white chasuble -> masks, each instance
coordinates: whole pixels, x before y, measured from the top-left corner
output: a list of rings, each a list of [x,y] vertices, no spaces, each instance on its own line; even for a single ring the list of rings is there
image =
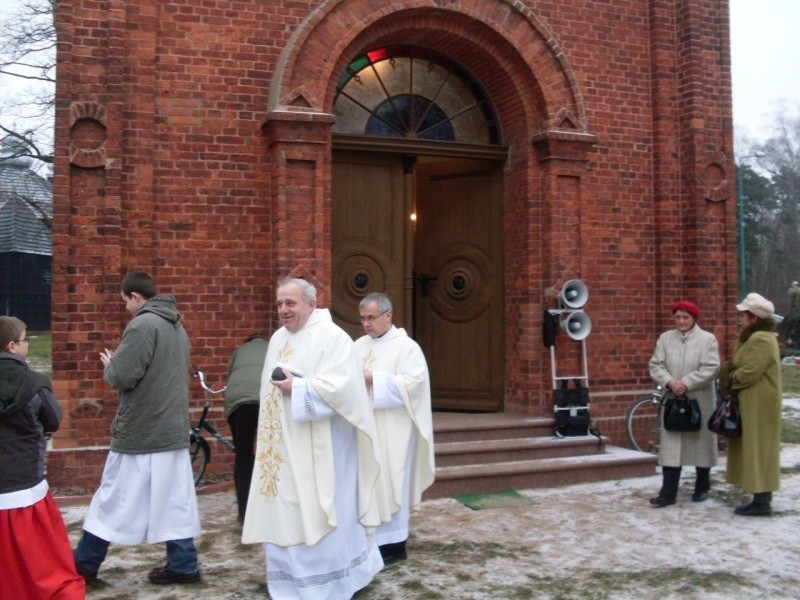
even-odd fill
[[[375,409],[375,418],[381,455],[380,497],[387,496],[392,500],[391,513],[402,512],[407,522],[408,508],[419,503],[423,492],[434,482],[435,469],[431,398],[428,368],[421,348],[403,329],[392,326],[388,332],[379,338],[364,336],[356,341],[355,345],[364,370],[373,370],[373,384],[370,391]],[[381,518],[385,523],[388,519],[382,510]]]
[[[259,422],[256,449],[256,457],[242,536],[243,543],[265,543],[286,547],[302,544],[312,546],[338,527],[375,527],[381,522],[375,495],[379,468],[374,419],[360,365],[350,337],[332,322],[328,309],[315,309],[304,326],[294,334],[281,327],[270,340],[261,382]],[[334,443],[331,420],[339,417],[355,430],[356,443],[346,461],[357,466],[357,485],[346,485],[334,467]],[[294,378],[291,397],[283,394],[270,381],[272,371],[278,363],[303,376]],[[357,523],[338,523],[335,503],[340,496],[357,505]],[[309,417],[300,422],[292,419],[292,405],[298,403],[309,405]],[[334,417],[313,411],[314,402],[323,403],[335,413]]]

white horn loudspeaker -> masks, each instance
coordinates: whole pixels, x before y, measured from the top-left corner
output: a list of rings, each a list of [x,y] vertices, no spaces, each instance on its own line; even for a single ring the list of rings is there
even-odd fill
[[[580,279],[571,279],[566,282],[559,293],[558,298],[559,303],[563,306],[570,309],[580,309],[588,300],[589,295],[587,286]]]
[[[571,339],[579,341],[584,340],[591,333],[591,321],[588,315],[583,310],[576,310],[576,311],[568,313],[561,319],[560,324],[562,329]]]

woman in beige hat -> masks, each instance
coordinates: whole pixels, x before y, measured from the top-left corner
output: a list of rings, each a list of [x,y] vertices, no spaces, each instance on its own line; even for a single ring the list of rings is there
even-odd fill
[[[723,387],[730,384],[738,393],[742,422],[742,437],[729,440],[726,481],[740,485],[746,492],[755,494],[751,503],[735,508],[735,514],[746,516],[770,516],[772,493],[780,488],[780,452],[782,388],[779,352],[773,303],[756,293],[750,293],[737,307],[741,328],[732,361],[726,362],[720,374]]]

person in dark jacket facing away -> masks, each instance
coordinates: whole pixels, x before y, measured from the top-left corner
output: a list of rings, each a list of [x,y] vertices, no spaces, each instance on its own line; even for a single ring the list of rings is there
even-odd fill
[[[41,599],[83,600],[85,593],[85,583],[76,571],[63,518],[52,497],[45,475],[46,434],[56,431],[60,424],[62,412],[46,376],[29,369],[26,360],[29,348],[25,323],[14,317],[2,316],[0,320],[0,556],[3,564],[0,588],[0,600]]]
[[[259,394],[268,344],[267,338],[261,334],[255,333],[247,338],[240,347],[236,349],[229,360],[227,385],[225,393],[225,414],[231,429],[235,451],[234,478],[238,509],[238,518],[240,525],[244,520],[255,458],[255,439],[258,426],[259,403]]]
[[[93,497],[83,527],[84,533],[74,553],[78,571],[89,581],[95,580],[110,543],[131,544],[166,542],[166,566],[150,570],[148,579],[155,584],[192,583],[200,580],[194,538],[201,530],[189,453],[189,340],[172,296],[158,295],[154,281],[147,273],[133,272],[126,275],[121,284],[121,298],[133,318],[125,328],[117,351],[104,350],[100,354],[105,381],[119,391],[119,406],[111,426],[112,439],[100,486]]]

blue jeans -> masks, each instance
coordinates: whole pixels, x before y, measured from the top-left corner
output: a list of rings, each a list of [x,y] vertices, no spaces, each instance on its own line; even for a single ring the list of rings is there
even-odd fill
[[[106,557],[110,543],[85,530],[82,537],[73,553],[76,565],[80,574],[89,579],[94,579]],[[166,541],[167,568],[175,572],[187,574],[194,573],[198,570],[196,549],[192,538]]]

